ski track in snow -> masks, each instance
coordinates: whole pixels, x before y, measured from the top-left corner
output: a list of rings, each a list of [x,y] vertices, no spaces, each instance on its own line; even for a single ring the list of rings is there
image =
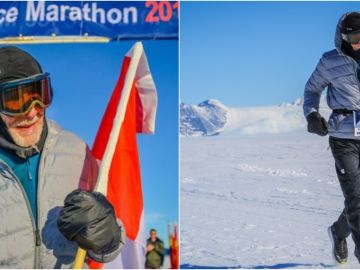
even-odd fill
[[[343,208],[343,197],[336,177],[332,155],[328,147],[328,138],[304,133],[291,133],[278,135],[228,136],[222,135],[217,137],[181,138],[181,175],[180,179],[181,205],[181,260],[182,268],[252,268],[256,269],[303,268],[341,268],[332,258],[331,243],[327,234],[327,227],[337,219]],[[353,254],[354,246],[351,236],[348,240],[349,254],[349,261],[345,268],[359,268],[359,264]]]

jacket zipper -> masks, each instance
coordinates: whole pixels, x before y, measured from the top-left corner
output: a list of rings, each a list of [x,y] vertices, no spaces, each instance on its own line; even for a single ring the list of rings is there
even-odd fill
[[[37,167],[38,171],[37,187],[36,196],[36,202],[37,208],[36,206],[37,216],[37,226],[40,226],[39,215],[40,204],[39,201],[39,189],[40,175],[39,171],[40,172],[42,157],[42,153],[40,153],[38,168]],[[36,261],[37,263],[35,268],[38,269],[40,268],[40,252],[41,240],[39,230],[37,230],[38,234],[38,238],[39,243],[36,254]]]
[[[39,268],[38,265],[38,251],[39,247],[41,244],[41,240],[39,230],[36,225],[35,222],[30,205],[30,203],[26,195],[26,193],[20,181],[9,166],[7,166],[10,171],[12,175],[15,179],[21,190],[27,206],[29,216],[32,224],[34,235],[35,248],[34,267],[35,269]]]
[[[41,174],[43,166],[44,160],[43,155],[47,148],[48,142],[49,144],[48,136],[47,136],[44,143],[42,150],[39,154],[40,155],[37,170],[38,168],[37,177],[37,192],[36,196],[37,212],[37,225],[40,226],[40,214],[39,216],[40,208],[40,203],[39,196],[40,198],[39,188],[41,179]],[[36,263],[37,263],[35,268],[38,269],[40,268],[40,254],[41,240],[39,230],[37,230],[38,236],[39,245],[37,249],[36,250]],[[48,124],[46,123],[45,123],[46,125]]]
[[[38,194],[39,182],[39,178],[37,181],[36,199],[37,203],[36,212],[36,216],[37,218],[35,226],[36,227],[35,232],[35,245],[36,243],[35,252],[35,267],[36,269],[40,268],[40,253],[41,239],[39,227],[38,207]],[[28,177],[30,181],[33,180],[30,169],[31,168],[30,163],[30,159],[28,158],[26,162],[27,162]],[[41,157],[42,156],[38,157],[41,158]]]

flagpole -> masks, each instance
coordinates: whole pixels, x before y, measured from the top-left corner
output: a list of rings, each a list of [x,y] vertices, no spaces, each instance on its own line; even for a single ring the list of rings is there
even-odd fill
[[[131,59],[128,70],[121,93],[120,100],[117,109],[112,128],[110,133],[108,142],[100,165],[99,172],[96,185],[93,191],[100,192],[106,196],[107,195],[108,173],[111,163],[111,159],[114,153],[116,147],[116,143],[118,139],[123,121],[124,119],[128,101],[133,84],[136,72],[141,56],[143,52],[143,47],[141,42],[136,42],[132,49],[134,50]],[[85,259],[86,255],[86,251],[79,246],[72,269],[82,269]]]

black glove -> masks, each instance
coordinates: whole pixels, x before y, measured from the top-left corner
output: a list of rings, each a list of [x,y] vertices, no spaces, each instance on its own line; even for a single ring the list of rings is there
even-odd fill
[[[317,112],[312,112],[306,117],[308,125],[307,124],[307,128],[308,132],[318,134],[316,135],[324,136],[328,134],[328,125],[325,119]]]
[[[114,210],[112,206],[102,194],[97,192],[89,192],[78,189],[70,193],[65,199],[63,208],[60,213],[57,223],[60,231],[68,240],[77,242],[79,246],[88,251],[88,255],[95,260],[101,262],[108,262],[116,258],[124,244],[125,235],[122,226],[117,222]]]

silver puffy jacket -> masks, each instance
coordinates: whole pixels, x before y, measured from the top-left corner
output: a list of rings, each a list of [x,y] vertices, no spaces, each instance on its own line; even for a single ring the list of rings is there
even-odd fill
[[[332,109],[360,110],[360,82],[357,76],[357,71],[358,63],[352,58],[344,54],[341,49],[341,45],[343,41],[340,30],[341,24],[347,14],[344,14],[340,19],[337,26],[335,36],[335,49],[331,51],[324,53],[317,66],[305,86],[303,111],[305,116],[319,109],[320,96],[323,90],[327,87],[327,100],[328,106]],[[351,113],[347,115],[332,113],[328,121],[329,127],[329,135],[334,137],[343,138],[360,139],[360,137],[355,137],[354,132],[353,117]]]
[[[38,197],[37,201],[39,230],[37,232],[30,208],[21,185],[15,175],[5,163],[0,160],[0,268],[69,268],[75,257],[77,245],[65,239],[57,229],[57,217],[67,194],[79,187],[88,190],[92,189],[97,177],[98,169],[97,162],[91,154],[86,144],[79,138],[73,134],[63,130],[52,121],[48,121],[48,135],[40,159],[38,177]]]

